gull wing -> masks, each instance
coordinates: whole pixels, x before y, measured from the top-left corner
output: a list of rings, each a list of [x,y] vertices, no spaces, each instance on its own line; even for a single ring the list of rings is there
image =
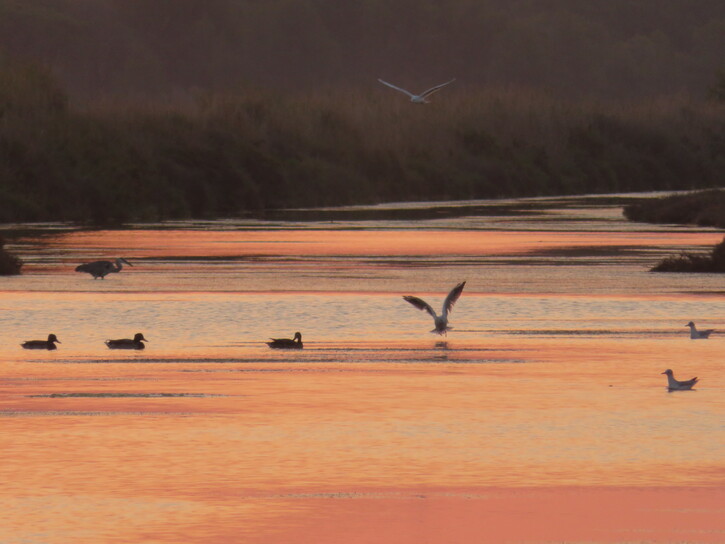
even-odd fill
[[[446,298],[443,304],[443,315],[447,315],[451,312],[454,305],[459,298],[462,292],[466,282],[464,281],[455,286],[450,292]]]
[[[426,97],[441,89],[443,87],[448,85],[456,80],[455,78],[447,82],[440,84],[429,89],[423,92],[420,96],[425,98]]]
[[[437,317],[435,312],[431,306],[426,302],[418,297],[412,296],[403,296],[404,300],[405,300],[420,310],[424,310],[428,312],[433,318]]]
[[[416,96],[404,89],[398,87],[381,79],[378,79],[379,82],[387,86],[404,93],[408,95],[409,97],[413,98]]]

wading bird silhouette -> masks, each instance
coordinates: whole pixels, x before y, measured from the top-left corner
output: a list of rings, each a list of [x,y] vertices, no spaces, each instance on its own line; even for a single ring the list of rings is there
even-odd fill
[[[75,272],[86,272],[92,275],[94,279],[100,278],[103,279],[110,273],[117,273],[121,271],[124,263],[130,266],[134,266],[123,258],[117,258],[114,262],[106,260],[97,261],[80,265],[76,267]]]
[[[427,99],[429,96],[446,86],[455,81],[455,78],[443,83],[435,86],[417,95],[394,85],[381,79],[378,79],[379,82],[387,86],[403,93],[409,96],[411,102],[419,104],[425,104],[430,102]]]
[[[466,283],[465,281],[455,286],[449,293],[444,301],[440,317],[426,301],[414,296],[403,296],[404,299],[418,309],[427,311],[434,318],[435,328],[429,332],[436,333],[440,335],[447,334],[447,331],[452,329],[448,324],[448,314],[451,312],[454,305],[460,296]]]

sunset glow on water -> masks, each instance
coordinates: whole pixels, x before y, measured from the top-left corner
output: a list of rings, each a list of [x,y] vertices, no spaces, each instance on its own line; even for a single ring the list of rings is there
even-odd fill
[[[724,333],[705,341],[691,341],[685,323],[725,332],[725,286],[722,276],[657,274],[646,272],[661,256],[716,244],[724,234],[715,230],[632,226],[603,209],[562,216],[537,230],[535,218],[382,224],[212,225],[97,232],[73,231],[23,239],[16,250],[27,262],[23,276],[0,279],[0,422],[4,439],[0,459],[0,542],[262,542],[266,543],[463,542],[722,542],[725,538]],[[444,338],[430,333],[433,320],[401,299],[411,293],[439,308],[450,287],[465,279],[467,285],[451,316],[452,331]],[[134,265],[101,281],[73,271],[78,263],[122,256]],[[149,340],[144,351],[111,351],[102,343],[109,338],[131,337],[139,331]],[[271,337],[290,337],[301,330],[305,346],[301,351],[271,351],[264,342]],[[701,377],[694,391],[667,393],[664,372],[669,367],[679,379]],[[52,331],[62,342],[54,352],[21,350],[22,340],[45,338]]]

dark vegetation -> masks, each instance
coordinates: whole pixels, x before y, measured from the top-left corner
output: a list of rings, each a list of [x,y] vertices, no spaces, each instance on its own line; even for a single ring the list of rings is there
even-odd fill
[[[695,10],[690,0],[487,0],[334,2],[313,0],[0,0],[0,222],[53,220],[105,225],[173,218],[207,218],[269,213],[274,209],[416,200],[442,200],[720,187],[725,170],[725,108],[719,98],[725,42],[725,4],[720,0],[700,0]],[[458,76],[430,105],[417,106],[374,80],[380,76],[413,90]]]
[[[629,220],[654,223],[687,224],[725,228],[725,190],[719,189],[667,196],[655,199],[646,199],[624,206],[624,214]],[[714,248],[710,255],[684,252],[680,255],[667,257],[651,270],[661,272],[725,272],[725,239]]]
[[[725,108],[716,103],[670,100],[630,106],[607,106],[586,102],[566,102],[531,92],[450,92],[431,105],[415,106],[382,88],[377,92],[332,91],[290,95],[254,92],[200,94],[194,104],[166,106],[106,102],[82,108],[75,107],[47,69],[0,59],[0,222],[50,220],[87,222],[99,225],[158,219],[220,217],[287,207],[309,207],[402,200],[461,199],[714,187],[721,184],[725,163]]]
[[[725,190],[720,189],[679,194],[653,199],[646,199],[624,206],[624,214],[628,220],[653,223],[688,224],[725,228]]]
[[[652,271],[659,272],[676,272],[725,273],[725,238],[723,241],[715,247],[710,255],[690,253],[686,252],[678,256],[671,256],[666,258],[653,268]]]
[[[14,57],[50,65],[73,97],[188,95],[190,89],[222,90],[238,86],[272,88],[286,91],[344,85],[369,88],[378,76],[415,91],[456,76],[460,86],[534,88],[566,97],[595,97],[618,100],[685,93],[703,97],[716,82],[716,72],[725,69],[725,2],[718,0],[359,0],[351,2],[323,0],[0,0],[0,49]]]
[[[18,258],[7,252],[4,248],[5,242],[4,238],[0,235],[0,275],[15,275],[20,274],[22,263]]]

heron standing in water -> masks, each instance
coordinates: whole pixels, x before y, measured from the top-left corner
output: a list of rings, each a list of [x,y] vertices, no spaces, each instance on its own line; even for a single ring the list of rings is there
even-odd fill
[[[75,270],[77,272],[87,272],[93,276],[94,280],[99,277],[103,279],[110,273],[117,273],[121,271],[124,263],[129,266],[134,266],[123,258],[118,258],[114,261],[102,260],[84,264],[77,266]]]

